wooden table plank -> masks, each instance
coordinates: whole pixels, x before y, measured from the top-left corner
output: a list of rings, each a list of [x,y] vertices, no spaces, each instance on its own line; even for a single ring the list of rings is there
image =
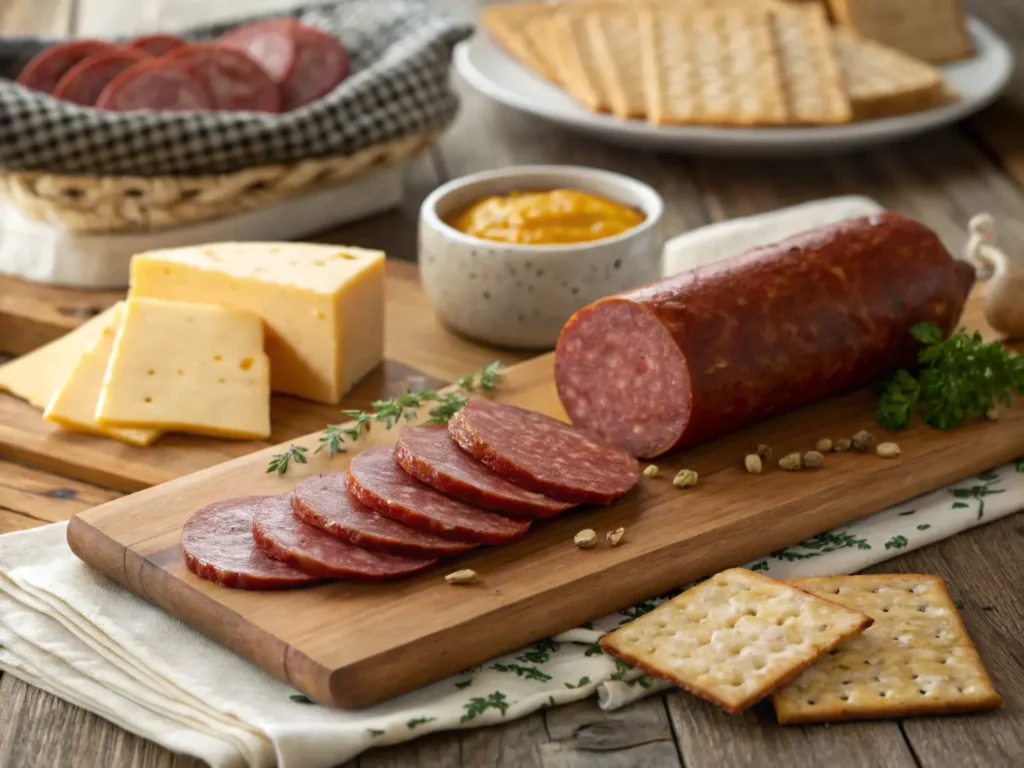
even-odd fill
[[[42,522],[55,522],[67,520],[75,514],[115,498],[122,494],[92,485],[5,461],[0,461],[0,508],[36,519]]]

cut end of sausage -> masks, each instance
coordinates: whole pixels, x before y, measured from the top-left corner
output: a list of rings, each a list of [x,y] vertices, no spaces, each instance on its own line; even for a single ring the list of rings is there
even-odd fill
[[[612,298],[600,301],[577,312],[564,328],[557,343],[555,376],[559,397],[573,424],[584,429],[640,458],[652,458],[669,450],[679,441],[690,419],[692,399],[689,370],[686,361],[669,332],[652,313],[635,303]]]

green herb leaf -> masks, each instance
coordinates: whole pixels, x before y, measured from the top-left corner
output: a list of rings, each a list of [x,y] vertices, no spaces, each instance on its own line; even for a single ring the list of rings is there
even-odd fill
[[[290,445],[283,453],[273,455],[268,465],[266,473],[276,473],[281,476],[286,473],[291,463],[300,464],[306,464],[307,460],[306,453],[308,449],[301,446]]]
[[[316,454],[326,450],[329,456],[333,456],[337,453],[345,450],[343,444],[344,437],[340,428],[335,425],[330,425],[324,429],[319,439],[319,445],[315,452]]]
[[[569,683],[565,683],[565,687],[568,689],[575,689],[580,688],[590,683],[590,678],[587,676],[582,676],[576,684]]]
[[[588,645],[585,651],[585,657],[588,657],[596,655],[603,655],[603,650],[598,642]]]
[[[876,419],[881,426],[892,431],[898,431],[906,428],[911,421],[920,393],[920,385],[907,370],[900,369],[885,386],[879,400],[876,410]]]
[[[753,571],[767,571],[769,567],[766,560],[762,560],[752,564],[751,569]]]
[[[468,402],[468,398],[457,393],[449,393],[440,397],[437,406],[429,411],[430,419],[425,423],[430,424],[445,424]]]
[[[957,599],[954,602],[955,607],[960,610],[964,609],[965,604],[964,604],[963,600]]]
[[[288,696],[290,700],[296,703],[307,704],[311,705],[316,703],[314,701],[305,695],[301,694],[292,694]]]
[[[465,712],[460,719],[460,723],[469,722],[489,709],[496,709],[504,716],[509,706],[509,703],[504,693],[500,691],[496,691],[485,697],[474,697],[464,705]]]
[[[932,527],[931,526],[930,524],[920,524],[916,526],[917,530],[922,531],[928,530]]]
[[[468,680],[460,681],[455,682],[455,687],[459,689],[464,689],[472,684],[473,681],[472,678]]]
[[[893,549],[901,549],[907,547],[908,541],[906,537],[901,535],[897,535],[892,537],[886,542],[884,546],[886,550]]]
[[[527,666],[515,664],[504,665],[496,662],[491,668],[497,671],[514,673],[516,676],[535,681],[544,682],[551,680],[551,675],[543,672],[534,666]]]
[[[433,717],[420,717],[411,719],[407,723],[407,727],[411,730],[422,724],[426,724],[437,719]]]

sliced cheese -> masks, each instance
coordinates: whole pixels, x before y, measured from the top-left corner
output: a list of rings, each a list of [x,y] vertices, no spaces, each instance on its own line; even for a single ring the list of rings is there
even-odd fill
[[[201,302],[249,310],[263,318],[266,328],[266,350],[271,360],[272,390],[336,405],[358,380],[382,362],[383,350],[385,255],[381,252],[341,246],[294,243],[221,243],[204,246],[154,251],[137,255],[132,261],[130,297]]]
[[[145,446],[150,444],[160,436],[160,431],[101,427],[96,423],[95,414],[104,377],[114,346],[117,332],[120,326],[123,313],[124,303],[119,301],[107,315],[107,322],[91,345],[79,358],[62,385],[51,399],[44,412],[44,418],[61,426],[66,429],[108,436],[134,445]]]
[[[270,363],[263,349],[263,329],[261,319],[251,312],[206,304],[140,299],[128,299],[100,393],[95,418],[99,426],[185,432],[223,437],[263,439],[270,435]]]
[[[80,358],[107,326],[115,309],[111,308],[90,319],[74,330],[48,344],[5,364],[0,366],[0,391],[7,391],[40,409],[44,409],[64,382]]]

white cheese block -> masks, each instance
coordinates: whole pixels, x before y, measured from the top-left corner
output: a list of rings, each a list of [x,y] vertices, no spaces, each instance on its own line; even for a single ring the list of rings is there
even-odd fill
[[[221,437],[262,439],[270,436],[270,363],[263,351],[263,328],[259,317],[248,311],[204,304],[143,299],[128,300],[99,396],[94,419],[100,426],[195,433]]]
[[[265,320],[266,351],[271,359],[272,390],[336,405],[355,383],[383,361],[384,321],[385,253],[344,246],[297,243],[219,243],[206,246],[146,252],[133,258],[130,297],[200,302],[251,311]]]

